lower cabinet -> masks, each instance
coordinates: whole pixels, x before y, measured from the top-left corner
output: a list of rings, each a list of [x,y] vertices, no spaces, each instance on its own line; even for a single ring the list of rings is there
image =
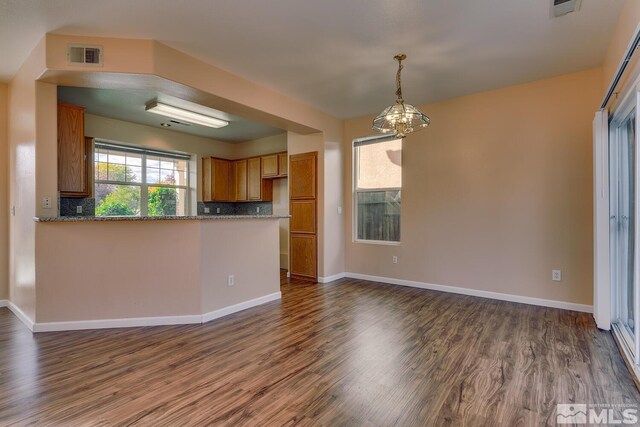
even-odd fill
[[[290,236],[290,275],[317,280],[317,250],[316,235],[308,234],[298,234],[292,232]]]

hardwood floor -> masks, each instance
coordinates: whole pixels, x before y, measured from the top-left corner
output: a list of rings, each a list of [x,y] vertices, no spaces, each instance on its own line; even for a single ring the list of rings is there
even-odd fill
[[[0,425],[102,426],[269,425],[405,426],[444,425],[555,425],[555,403],[640,404],[640,397],[609,334],[595,329],[591,315],[478,298],[346,279],[325,286],[285,280],[282,299],[202,325],[31,334],[7,309],[0,309]]]

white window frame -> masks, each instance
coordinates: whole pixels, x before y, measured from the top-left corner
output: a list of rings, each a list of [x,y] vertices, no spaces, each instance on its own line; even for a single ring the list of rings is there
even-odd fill
[[[352,156],[352,203],[353,207],[352,211],[354,212],[352,220],[352,242],[355,243],[392,246],[401,246],[402,240],[402,214],[400,216],[400,241],[394,241],[374,240],[358,239],[358,194],[379,191],[402,191],[402,187],[384,188],[370,188],[365,190],[357,188],[357,178],[359,174],[357,149],[356,145],[358,141],[367,140],[379,140],[379,142],[383,142],[401,139],[396,137],[391,137],[388,135],[375,136],[360,138],[353,140],[351,148]],[[402,213],[402,200],[399,207]]]
[[[186,210],[184,215],[177,216],[191,216],[191,177],[190,164],[193,156],[187,153],[150,149],[143,147],[100,139],[96,139],[93,147],[94,159],[95,164],[95,144],[102,144],[113,146],[116,151],[120,146],[125,150],[139,150],[142,157],[141,168],[142,182],[131,182],[94,179],[94,188],[98,184],[120,185],[135,186],[140,187],[140,217],[148,216],[148,187],[157,187],[181,189],[185,190],[185,202]],[[175,159],[176,154],[184,157],[186,164],[186,185],[173,185],[157,183],[147,183],[147,177],[146,173],[147,165],[147,156],[158,157],[162,157],[163,153],[168,158]]]

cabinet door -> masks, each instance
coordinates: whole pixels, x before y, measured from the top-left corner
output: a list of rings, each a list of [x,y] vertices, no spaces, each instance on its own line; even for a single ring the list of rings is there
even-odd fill
[[[238,201],[247,201],[247,160],[245,159],[235,161],[235,199]]]
[[[262,177],[273,177],[278,176],[278,157],[277,153],[272,155],[264,156],[261,158],[262,168]]]
[[[290,229],[292,233],[301,233],[316,234],[316,200],[292,200],[290,203],[290,210],[291,214]]]
[[[317,158],[316,153],[304,153],[306,154],[292,155],[290,158],[290,199],[312,199],[316,198],[317,174],[316,166],[317,164]]]
[[[247,184],[248,200],[261,200],[262,179],[261,176],[261,160],[258,156],[258,158],[251,158],[247,160]]]
[[[58,104],[58,188],[62,196],[73,197],[87,197],[91,194],[89,186],[87,146],[84,133],[84,108],[67,104]]]
[[[278,175],[281,176],[287,176],[288,174],[288,153],[281,153],[279,154],[278,155],[278,167],[279,171]]]
[[[202,157],[202,197],[203,201],[212,201],[212,191],[211,193],[212,183],[211,165],[212,159],[209,157]]]
[[[317,280],[317,251],[316,236],[311,234],[297,234],[291,233],[290,242],[290,275],[301,277]]]
[[[212,199],[215,201],[227,201],[230,199],[229,190],[230,168],[230,161],[222,159],[213,158],[211,167],[212,171]]]

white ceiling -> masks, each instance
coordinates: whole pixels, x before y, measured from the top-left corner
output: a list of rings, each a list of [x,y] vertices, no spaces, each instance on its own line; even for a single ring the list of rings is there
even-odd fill
[[[395,53],[406,53],[408,58],[403,76],[403,89],[407,102],[418,104],[600,66],[620,9],[622,0],[583,0],[581,11],[550,20],[550,0],[235,0],[231,1],[215,0],[0,0],[0,80],[9,80],[45,32],[118,37],[155,39],[225,69],[306,102],[339,118],[376,113],[394,100]]]
[[[122,90],[72,87],[58,87],[58,101],[64,102],[85,107],[87,113],[170,130],[227,142],[242,142],[275,135],[284,132],[280,129],[253,122],[243,118],[163,94],[159,92],[150,90]],[[220,118],[229,122],[228,126],[216,129],[199,125],[170,123],[170,118],[146,112],[145,108],[148,103],[154,100],[191,111]],[[162,127],[161,123],[170,124],[169,128]]]

